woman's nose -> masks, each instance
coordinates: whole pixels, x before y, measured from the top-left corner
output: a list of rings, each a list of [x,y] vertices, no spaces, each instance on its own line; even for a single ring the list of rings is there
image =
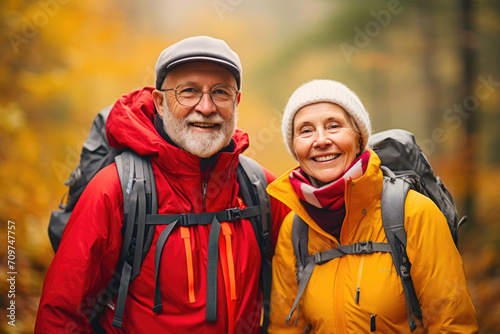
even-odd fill
[[[330,146],[332,143],[331,139],[328,136],[325,132],[324,130],[319,130],[317,131],[316,132],[315,139],[313,144],[315,147],[319,147],[321,148]]]

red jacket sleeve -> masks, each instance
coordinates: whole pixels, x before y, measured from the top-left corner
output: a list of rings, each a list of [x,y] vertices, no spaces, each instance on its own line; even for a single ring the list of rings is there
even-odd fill
[[[99,172],[91,181],[80,198],[65,229],[59,249],[55,255],[46,275],[44,283],[35,326],[35,333],[93,333],[87,317],[91,315],[97,296],[103,292],[114,272],[117,263],[122,241],[121,234],[123,211],[121,187],[119,182],[116,166],[112,164]]]

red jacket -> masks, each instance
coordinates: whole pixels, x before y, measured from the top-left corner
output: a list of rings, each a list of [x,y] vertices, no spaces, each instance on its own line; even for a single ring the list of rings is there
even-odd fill
[[[217,303],[217,322],[209,323],[205,321],[207,254],[210,225],[175,228],[163,248],[160,276],[163,310],[158,314],[153,313],[155,268],[154,259],[156,240],[165,226],[157,226],[152,245],[142,265],[140,274],[130,285],[126,302],[122,330],[110,326],[114,312],[108,305],[100,321],[108,333],[183,333],[187,332],[206,333],[256,333],[260,331],[261,297],[259,285],[260,253],[250,221],[240,220],[233,223],[222,223],[219,244]],[[122,242],[123,198],[116,167],[113,163],[98,173],[88,185],[73,212],[64,233],[62,241],[46,275],[35,327],[35,333],[92,333],[91,327],[85,316],[91,314],[96,298],[106,287],[115,270]],[[199,158],[166,142],[155,130],[153,120],[155,112],[151,94],[152,88],[147,87],[124,96],[114,105],[107,122],[108,140],[113,147],[130,148],[142,155],[150,155],[155,177],[158,195],[158,214],[197,213],[245,206],[237,194],[236,170],[239,155],[249,146],[247,134],[238,129],[233,137],[235,145],[234,152],[221,152],[211,173],[201,173]],[[273,223],[272,240],[275,245],[280,223],[289,211],[282,204],[271,198]],[[201,194],[205,182],[207,187],[206,198]],[[275,178],[266,170],[268,183]]]

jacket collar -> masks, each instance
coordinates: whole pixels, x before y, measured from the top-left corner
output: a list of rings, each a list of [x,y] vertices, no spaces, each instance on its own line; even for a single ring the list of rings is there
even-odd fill
[[[348,234],[356,228],[367,212],[376,208],[379,202],[382,190],[383,180],[383,175],[380,169],[380,160],[376,153],[370,150],[370,157],[365,174],[357,180],[352,180],[347,182],[345,192],[345,197],[346,215],[341,234],[341,240],[348,238]],[[267,189],[268,193],[286,205],[293,211],[299,215],[309,226],[322,235],[333,240],[333,236],[324,231],[314,222],[301,203],[289,180],[289,173],[299,167],[295,167],[285,173],[269,185]]]

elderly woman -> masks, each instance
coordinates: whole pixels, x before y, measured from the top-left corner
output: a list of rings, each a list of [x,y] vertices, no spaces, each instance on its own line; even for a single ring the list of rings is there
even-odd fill
[[[371,127],[369,116],[357,95],[341,83],[329,80],[313,80],[299,87],[290,98],[284,113],[282,127],[284,140],[289,150],[300,166],[289,171],[268,186],[268,193],[292,209],[281,227],[273,263],[273,285],[269,333],[367,333],[375,331],[381,333],[410,333],[407,308],[401,280],[396,271],[390,253],[380,252],[342,256],[315,267],[291,319],[287,320],[299,290],[296,278],[296,257],[292,240],[293,216],[298,215],[308,226],[308,252],[311,254],[363,241],[387,243],[381,217],[381,198],[383,179],[379,158],[375,152],[367,148]],[[476,316],[468,290],[461,257],[455,246],[444,215],[429,198],[411,189],[405,203],[405,227],[408,237],[406,252],[411,263],[411,276],[423,315],[423,322],[417,321],[417,328],[413,333],[474,333],[478,331]]]

